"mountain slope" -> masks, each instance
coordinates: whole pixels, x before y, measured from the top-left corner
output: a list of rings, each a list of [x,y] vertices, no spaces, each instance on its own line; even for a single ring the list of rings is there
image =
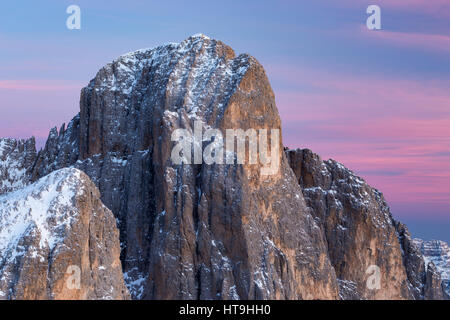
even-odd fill
[[[98,190],[84,173],[75,169],[62,169],[51,174],[26,187],[0,196],[0,299],[123,299],[129,296],[124,284],[119,255],[118,233],[112,213],[100,202]],[[72,277],[79,270],[79,276],[71,286]]]
[[[441,288],[434,283],[441,283],[437,274],[425,273],[425,263],[419,249],[413,242],[406,227],[393,219],[388,206],[382,194],[341,164],[333,160],[322,161],[320,157],[307,149],[287,150],[288,159],[302,189],[307,204],[323,229],[327,239],[329,255],[340,284],[341,297],[345,299],[422,299],[427,295],[434,299],[443,297]],[[376,269],[380,276],[380,285],[378,289],[368,285],[369,276],[374,275]]]
[[[36,181],[64,167],[78,168],[86,173],[99,189],[103,203],[114,213],[120,230],[121,259],[125,282],[133,299],[405,299],[442,298],[439,275],[431,268],[425,269],[424,259],[405,226],[394,220],[382,195],[340,164],[331,160],[323,162],[320,157],[307,150],[282,152],[281,133],[278,139],[271,129],[282,130],[273,92],[263,68],[253,57],[246,54],[236,56],[233,50],[221,42],[202,35],[195,35],[182,42],[129,53],[104,66],[81,92],[80,112],[68,125],[51,131],[45,148],[39,152],[20,181]],[[264,174],[266,167],[261,163],[249,164],[249,155],[245,153],[245,164],[176,163],[173,159],[173,133],[183,129],[185,135],[199,131],[235,129],[269,130],[271,139],[270,151],[275,170],[269,175]],[[208,149],[206,138],[189,146],[189,150],[204,152]],[[380,287],[373,288],[368,282],[378,271]],[[225,153],[234,160],[239,159],[238,151]],[[117,296],[126,297],[123,289],[116,289]],[[96,297],[106,297],[104,291]]]
[[[27,140],[20,140],[4,138],[0,138],[0,195],[20,188],[28,184],[30,180],[31,170],[36,158],[35,139],[31,138]]]
[[[426,265],[429,265],[431,262],[435,267],[436,271],[440,274],[443,281],[443,285],[446,292],[449,297],[450,295],[450,247],[446,242],[438,240],[434,240],[426,241],[419,239],[414,239],[414,243],[419,247],[424,257]]]
[[[199,121],[204,128],[229,129],[281,129],[280,120],[271,88],[263,68],[253,57],[244,54],[236,56],[231,48],[218,41],[197,34],[178,44],[171,44],[127,54],[104,67],[82,92],[80,114],[69,124],[70,130],[51,135],[52,141],[40,154],[32,175],[37,178],[61,167],[72,165],[85,171],[99,187],[103,201],[115,214],[119,221],[125,277],[133,297],[139,299],[262,299],[337,298],[337,285],[333,269],[330,264],[323,235],[305,205],[301,192],[282,152],[276,160],[280,165],[277,174],[263,178],[260,165],[178,165],[171,162],[172,134],[176,129],[194,130],[195,121]],[[75,155],[79,151],[78,160],[66,154]],[[281,141],[275,146],[282,151]]]

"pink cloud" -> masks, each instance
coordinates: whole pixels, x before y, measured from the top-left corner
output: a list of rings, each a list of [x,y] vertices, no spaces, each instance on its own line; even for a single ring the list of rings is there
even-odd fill
[[[363,32],[365,36],[369,36],[372,38],[387,42],[394,45],[415,47],[421,50],[425,49],[428,50],[444,52],[450,52],[450,36],[435,34],[414,33],[398,32],[389,31],[385,30],[375,31],[368,31],[365,26],[361,26],[361,32]]]
[[[445,207],[450,206],[450,100],[449,83],[444,80],[434,81],[403,79],[382,79],[374,77],[359,77],[350,75],[332,74],[324,71],[271,65],[268,69],[269,78],[283,79],[298,89],[294,90],[276,90],[277,103],[284,126],[284,143],[290,147],[307,147],[322,155],[324,159],[334,158],[365,178],[369,183],[382,191],[390,202],[395,203],[405,202],[421,204],[431,203]]]
[[[292,69],[292,67],[276,66],[271,65],[268,69],[269,78],[286,82],[299,89],[294,90],[276,90],[277,102],[283,106],[279,112],[289,115],[289,120],[307,120],[316,121],[332,120],[337,124],[357,118],[366,122],[376,119],[395,118],[407,119],[411,117],[425,119],[440,119],[449,115],[450,93],[448,89],[450,85],[449,81],[441,80],[425,80],[419,81],[400,79],[383,79],[369,76],[354,76],[333,74],[320,70],[305,68]]]
[[[40,147],[47,136],[50,129],[55,125],[60,126],[62,118],[66,123],[79,111],[79,94],[83,84],[74,81],[58,80],[0,80],[0,137],[25,138],[29,138],[32,134],[37,138]]]
[[[0,90],[29,90],[36,91],[59,90],[67,90],[80,89],[84,86],[82,83],[63,80],[0,80]]]
[[[440,17],[450,17],[450,5],[449,1],[445,0],[382,0],[378,0],[377,4],[383,7],[389,8],[393,8],[406,11],[410,11],[421,12],[432,15]]]

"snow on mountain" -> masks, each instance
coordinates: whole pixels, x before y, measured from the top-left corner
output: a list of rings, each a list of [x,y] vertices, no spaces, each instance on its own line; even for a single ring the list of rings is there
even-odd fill
[[[81,92],[80,111],[67,126],[52,129],[45,147],[36,157],[33,142],[0,140],[0,298],[122,299],[131,296],[137,299],[439,299],[442,293],[440,277],[437,272],[426,272],[422,255],[410,245],[412,241],[406,227],[395,222],[382,195],[336,161],[322,161],[319,156],[300,150],[290,155],[280,154],[280,172],[269,177],[261,177],[259,166],[177,165],[171,162],[172,134],[176,129],[194,130],[194,121],[201,121],[205,128],[282,129],[273,93],[263,67],[247,53],[236,56],[233,50],[222,42],[197,34],[181,42],[127,53],[103,67]],[[83,287],[79,292],[68,291],[65,285],[67,267],[74,264],[82,268]],[[367,266],[375,264],[380,267],[382,288],[374,293],[367,285]]]
[[[301,192],[283,155],[279,156],[280,172],[269,179],[260,177],[260,166],[180,166],[171,162],[172,134],[177,128],[193,132],[195,119],[203,123],[204,128],[223,129],[231,128],[280,129],[281,124],[273,92],[263,67],[249,54],[236,55],[233,49],[221,42],[202,35],[195,35],[177,44],[169,44],[150,49],[139,50],[122,56],[100,69],[96,76],[81,92],[79,118],[73,121],[73,135],[60,133],[40,154],[32,176],[40,177],[60,167],[74,166],[87,173],[100,190],[103,202],[115,213],[121,233],[123,271],[132,296],[137,299],[209,299],[318,298],[338,298],[337,284],[325,250],[325,241],[320,233],[307,231],[318,227],[304,205]],[[74,158],[59,150],[79,150],[70,153]],[[266,264],[274,259],[280,264]],[[264,213],[264,222],[259,213]]]
[[[449,245],[445,242],[440,240],[435,240],[425,241],[421,239],[414,239],[414,242],[420,247],[427,266],[431,261],[436,267],[436,268],[441,275],[444,287],[448,295],[450,295],[450,249]]]
[[[26,140],[19,140],[7,138],[0,138],[0,194],[15,190],[24,186],[29,182],[29,171],[36,157],[35,142],[34,138]]]
[[[72,202],[75,195],[83,192],[83,189],[78,189],[78,181],[81,176],[81,171],[73,169],[64,169],[54,172],[35,183],[19,190],[0,196],[0,251],[3,259],[7,256],[13,258],[22,251],[17,246],[18,241],[33,229],[40,234],[40,247],[48,246],[51,250],[64,239],[63,235],[65,230],[69,228],[72,220],[78,213]]]
[[[174,95],[184,95],[184,108],[190,117],[196,117],[200,107],[204,105],[204,101],[213,93],[214,85],[218,85],[222,82],[230,82],[225,85],[234,89],[234,86],[230,84],[239,82],[248,69],[250,57],[246,55],[241,55],[233,60],[228,58],[235,54],[229,47],[218,54],[217,50],[218,44],[203,34],[196,34],[179,43],[170,43],[147,49],[142,49],[127,53],[121,56],[101,69],[89,86],[95,85],[95,92],[101,92],[106,91],[121,94],[125,100],[121,107],[127,108],[127,99],[139,94],[146,87],[142,86],[153,67],[158,69],[155,75],[160,77],[160,83],[156,82],[153,86],[169,92]],[[193,53],[197,52],[197,56],[193,60]],[[165,84],[168,79],[169,83]]]
[[[125,299],[130,296],[124,284],[120,260],[119,234],[113,214],[102,203],[97,188],[83,172],[73,168],[66,168],[54,172],[23,188],[0,195],[0,299]],[[72,273],[67,270],[79,270],[79,287],[73,288],[67,284],[67,279]]]

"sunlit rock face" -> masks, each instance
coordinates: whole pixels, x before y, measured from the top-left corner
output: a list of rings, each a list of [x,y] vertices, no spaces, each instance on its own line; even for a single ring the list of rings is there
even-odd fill
[[[264,174],[265,165],[259,162],[238,164],[177,163],[173,159],[173,133],[180,129],[193,134],[199,122],[201,130],[217,129],[224,133],[227,129],[282,130],[273,93],[263,67],[252,57],[246,54],[237,55],[223,43],[200,34],[180,42],[128,53],[103,67],[81,92],[80,111],[66,127],[52,129],[45,147],[36,154],[33,142],[11,142],[2,154],[0,147],[0,159],[20,159],[14,162],[20,174],[5,173],[0,162],[0,187],[10,195],[19,188],[49,179],[63,167],[73,171],[68,178],[75,187],[71,202],[80,213],[65,210],[60,217],[93,219],[92,226],[104,225],[102,235],[90,240],[100,246],[97,253],[89,253],[90,261],[84,260],[87,248],[72,251],[72,255],[85,262],[81,265],[97,270],[80,294],[76,296],[62,288],[63,279],[52,281],[48,286],[59,290],[20,296],[20,286],[50,279],[28,277],[20,271],[16,260],[9,265],[24,278],[16,284],[6,281],[0,289],[6,298],[13,297],[10,288],[15,287],[16,297],[109,298],[118,299],[129,298],[124,282],[133,299],[436,299],[442,296],[439,274],[433,267],[426,268],[420,249],[412,240],[406,226],[394,220],[382,195],[342,165],[332,160],[323,161],[309,150],[292,150],[285,152],[280,138],[272,143],[268,151],[278,165],[270,174]],[[77,244],[98,233],[94,231],[71,230],[68,223],[50,220],[47,224],[65,240]],[[44,256],[64,240],[41,246],[40,233],[35,231],[25,247]],[[207,151],[209,141],[192,144],[193,150]],[[107,270],[112,279],[103,276],[104,265],[98,260],[105,259],[112,267]],[[378,280],[368,285],[369,278],[375,275]],[[114,243],[120,236],[120,260],[118,247]],[[30,230],[42,230],[30,222]],[[102,251],[105,246],[114,249],[109,253]],[[46,213],[51,217],[54,210],[50,206]],[[239,156],[231,151],[232,159]],[[54,262],[45,261],[44,266]]]
[[[124,283],[120,259],[119,235],[113,214],[102,204],[98,190],[86,174],[76,169],[69,168],[56,171],[25,187],[0,196],[0,299],[126,299],[130,297]]]
[[[437,274],[426,272],[424,259],[419,248],[412,240],[406,226],[394,220],[382,194],[341,164],[333,160],[324,161],[316,154],[307,149],[287,150],[289,162],[303,191],[307,205],[324,231],[327,241],[329,255],[339,281],[341,299],[442,299],[442,289],[436,284],[441,282]],[[380,277],[379,288],[368,283],[369,278],[375,275],[375,268],[378,268]]]
[[[450,295],[450,247],[446,242],[438,240],[434,240],[426,241],[419,239],[414,239],[415,244],[419,247],[424,257],[426,263],[428,266],[431,262],[434,266],[430,272],[438,273],[442,279],[442,285],[448,298]]]
[[[0,138],[0,195],[12,191],[22,188],[29,183],[31,176],[30,176],[32,168],[36,158],[35,139],[31,138],[27,140],[20,140],[4,138]]]
[[[85,171],[99,187],[104,202],[116,215],[121,233],[122,259],[126,282],[135,299],[334,299],[338,297],[337,282],[329,260],[323,235],[304,203],[302,194],[283,152],[278,154],[279,169],[271,176],[261,176],[261,165],[175,165],[171,159],[173,131],[180,128],[192,131],[196,120],[206,128],[224,129],[280,129],[281,125],[272,90],[262,67],[253,57],[245,54],[236,56],[233,50],[224,43],[197,34],[178,44],[170,44],[147,50],[141,50],[124,55],[104,67],[82,92],[80,114],[68,125],[71,129],[56,135],[39,156],[40,165],[35,167],[34,177],[38,178],[59,167],[71,165]],[[280,140],[278,149],[283,150]]]

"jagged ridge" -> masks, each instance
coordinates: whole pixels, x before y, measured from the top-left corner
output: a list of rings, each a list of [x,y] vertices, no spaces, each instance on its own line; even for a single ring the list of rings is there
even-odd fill
[[[246,54],[236,56],[231,48],[220,42],[198,34],[178,44],[171,44],[126,54],[102,68],[81,94],[80,113],[64,128],[52,130],[46,145],[26,174],[26,178],[34,181],[60,168],[71,166],[83,170],[100,189],[102,200],[116,216],[120,229],[121,257],[125,279],[133,297],[137,299],[315,299],[380,299],[439,298],[435,283],[440,282],[435,273],[425,271],[423,258],[411,239],[406,227],[394,220],[381,194],[336,161],[323,162],[318,156],[303,150],[280,155],[281,170],[273,177],[261,177],[257,166],[239,165],[207,166],[203,165],[181,166],[172,164],[170,158],[172,130],[181,128],[193,131],[193,121],[201,121],[205,127],[222,129],[233,128],[281,128],[273,94],[263,68],[254,58]],[[365,287],[366,269],[371,264],[379,265],[383,272],[383,289],[373,293]]]
[[[118,233],[113,215],[100,201],[98,190],[84,173],[76,169],[67,168],[56,171],[28,186],[0,196],[0,299],[123,299],[129,296],[124,284],[119,257]],[[71,274],[67,272],[72,265],[80,269],[80,288],[73,288],[66,284]]]

